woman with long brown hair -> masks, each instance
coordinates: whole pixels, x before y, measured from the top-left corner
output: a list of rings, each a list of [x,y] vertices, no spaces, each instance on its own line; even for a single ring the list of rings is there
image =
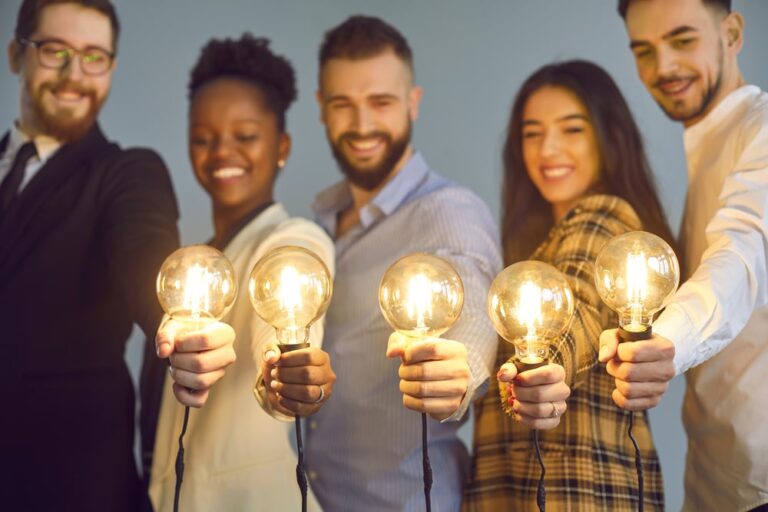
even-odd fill
[[[502,239],[506,265],[530,258],[552,264],[567,276],[575,297],[575,315],[568,331],[552,345],[552,361],[565,369],[565,383],[572,389],[567,411],[556,428],[539,431],[542,455],[546,470],[547,503],[553,510],[637,510],[638,498],[634,449],[626,434],[628,415],[612,402],[613,380],[598,362],[600,331],[618,324],[614,313],[601,302],[594,285],[594,260],[601,247],[614,236],[641,228],[674,243],[656,192],[638,128],[617,86],[602,68],[589,62],[576,60],[544,66],[529,77],[522,86],[513,104],[503,156],[504,168]],[[536,484],[540,471],[531,449],[531,431],[518,420],[525,420],[530,408],[550,405],[520,402],[516,396],[514,366],[507,364],[515,354],[511,345],[502,341],[498,349],[499,380],[493,380],[487,395],[477,404],[472,473],[465,501],[464,510],[533,510],[536,505]],[[641,450],[645,477],[644,503],[647,510],[663,509],[663,490],[660,467],[645,414],[637,414],[634,432]],[[563,412],[553,409],[553,418]]]

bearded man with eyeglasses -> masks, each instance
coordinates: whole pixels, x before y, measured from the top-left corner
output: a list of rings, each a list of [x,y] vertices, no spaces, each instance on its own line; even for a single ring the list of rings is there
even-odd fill
[[[144,499],[133,455],[135,396],[123,355],[134,322],[153,338],[163,317],[154,292],[154,279],[164,258],[178,247],[177,206],[167,170],[160,158],[149,150],[123,149],[106,139],[96,120],[110,90],[119,28],[116,13],[109,0],[22,0],[14,36],[7,49],[11,68],[20,78],[20,111],[16,122],[0,139],[0,352],[4,364],[0,376],[0,510],[136,511]],[[211,385],[223,375],[220,370],[234,360],[232,328],[217,323],[213,330],[179,344],[163,326],[157,353],[170,358],[174,368],[210,368],[212,378],[198,388],[178,387],[177,399],[186,405],[198,407],[204,403]],[[162,383],[164,368],[156,364],[141,377],[147,379],[159,372]],[[154,360],[155,347],[149,347],[145,362]]]

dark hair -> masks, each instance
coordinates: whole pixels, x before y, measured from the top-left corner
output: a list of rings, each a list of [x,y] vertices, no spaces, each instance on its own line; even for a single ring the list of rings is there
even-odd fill
[[[503,217],[502,224],[502,240],[507,264],[528,258],[547,235],[553,224],[552,208],[532,182],[526,170],[522,148],[523,114],[526,103],[532,94],[544,86],[563,87],[577,95],[586,108],[595,133],[601,162],[599,192],[617,196],[625,200],[635,209],[645,229],[656,234],[675,247],[675,241],[667,224],[662,207],[659,201],[639,130],[625,101],[616,84],[602,67],[580,59],[544,66],[531,75],[520,88],[512,107],[503,154],[504,175],[502,194]]]
[[[396,28],[379,18],[360,15],[350,17],[339,25],[326,32],[319,53],[320,71],[329,59],[340,58],[357,60],[375,56],[391,49],[413,72],[413,56],[412,51],[406,39]]]
[[[22,39],[28,39],[38,27],[41,10],[49,5],[70,3],[79,5],[83,7],[93,9],[105,15],[109,20],[112,28],[113,36],[113,53],[117,53],[117,46],[120,30],[120,26],[116,11],[110,0],[23,0],[18,12],[15,30],[15,37],[17,40]]]
[[[222,77],[236,77],[254,84],[263,92],[267,106],[276,116],[279,131],[285,131],[285,113],[297,96],[295,72],[291,64],[287,59],[272,52],[269,39],[263,38],[255,38],[251,33],[245,33],[238,39],[211,39],[204,46],[196,63],[190,74],[188,89],[190,99],[206,83]]]
[[[701,0],[703,4],[719,9],[727,13],[730,13],[732,8],[732,0]],[[627,11],[630,4],[632,0],[618,0],[618,4],[617,9],[619,14],[622,18],[626,20]]]

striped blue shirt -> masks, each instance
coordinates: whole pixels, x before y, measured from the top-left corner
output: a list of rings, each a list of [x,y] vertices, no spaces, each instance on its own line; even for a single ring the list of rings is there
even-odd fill
[[[417,152],[400,172],[360,211],[360,224],[339,238],[335,237],[337,214],[353,201],[345,181],[320,193],[313,206],[318,220],[335,240],[337,269],[332,303],[327,313],[324,345],[337,376],[332,398],[307,423],[307,465],[312,488],[325,511],[423,511],[421,415],[403,407],[398,375],[399,359],[387,359],[385,353],[391,329],[382,316],[378,303],[378,284],[388,266],[402,256],[417,251],[435,254],[450,260],[460,274],[465,288],[465,305],[459,322],[443,336],[466,344],[472,376],[468,392],[458,412],[443,422],[428,419],[429,453],[433,469],[432,505],[435,512],[458,511],[468,467],[468,452],[456,435],[471,401],[483,395],[495,357],[497,337],[487,317],[485,303],[489,285],[502,266],[497,227],[487,206],[473,193],[431,171],[422,156]]]

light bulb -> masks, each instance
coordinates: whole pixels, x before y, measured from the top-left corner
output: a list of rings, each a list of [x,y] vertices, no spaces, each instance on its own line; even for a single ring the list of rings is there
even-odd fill
[[[382,313],[391,327],[400,333],[411,338],[438,337],[449,329],[457,320],[463,307],[464,295],[463,284],[459,275],[450,263],[439,257],[424,253],[413,253],[398,260],[389,267],[382,278],[379,288],[379,302]]]
[[[257,315],[276,329],[277,338],[282,350],[308,347],[309,327],[327,310],[332,294],[332,279],[327,267],[317,255],[306,249],[296,246],[284,246],[271,250],[256,263],[251,272],[249,282],[249,292],[251,303]]]
[[[157,276],[156,289],[159,302],[166,313],[180,324],[180,332],[187,332],[200,329],[206,325],[222,318],[232,305],[236,297],[237,291],[234,268],[224,254],[212,247],[205,245],[193,245],[178,249],[165,259]]]
[[[671,247],[661,238],[648,232],[634,231],[615,237],[608,242],[598,255],[595,264],[595,280],[597,291],[604,302],[619,315],[620,334],[624,340],[636,340],[650,338],[650,328],[654,315],[677,288],[680,273],[678,261]]]
[[[498,274],[492,283],[488,295],[487,306],[489,316],[498,334],[507,341],[513,343],[519,370],[523,371],[547,364],[549,357],[549,346],[552,340],[560,336],[567,327],[573,314],[574,306],[573,294],[564,275],[552,266],[538,261],[523,261],[511,265]]]

